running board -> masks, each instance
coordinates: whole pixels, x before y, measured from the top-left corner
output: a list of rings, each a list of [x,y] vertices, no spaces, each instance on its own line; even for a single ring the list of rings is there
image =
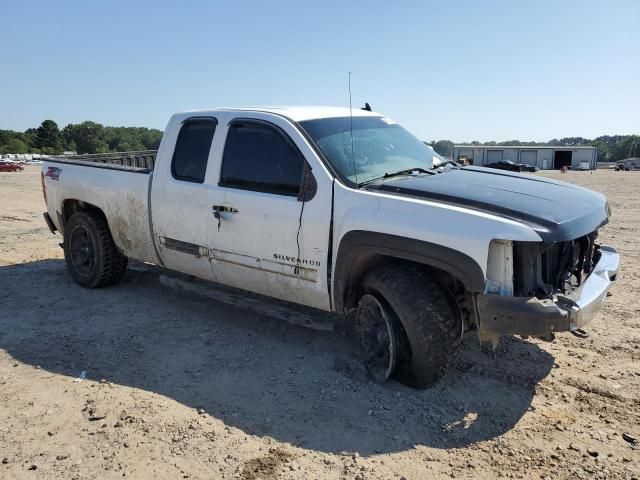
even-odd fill
[[[332,314],[320,312],[317,314],[300,311],[294,307],[289,307],[286,303],[271,299],[267,297],[261,298],[253,294],[236,293],[204,284],[200,280],[190,281],[162,274],[159,278],[160,283],[172,289],[186,291],[218,301],[227,305],[251,310],[257,313],[283,320],[291,324],[323,331],[332,331],[334,326]]]

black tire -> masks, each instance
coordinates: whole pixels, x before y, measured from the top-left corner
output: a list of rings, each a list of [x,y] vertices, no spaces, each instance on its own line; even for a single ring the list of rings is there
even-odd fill
[[[65,225],[64,232],[64,252],[67,268],[73,279],[80,285],[86,288],[97,288],[112,285],[118,283],[126,271],[128,259],[119,252],[114,242],[105,218],[102,214],[86,211],[81,211],[72,215]]]
[[[371,295],[377,298],[382,306],[387,307],[386,316],[391,319],[390,325],[396,330],[392,336],[397,342],[395,365],[395,371],[389,375],[414,388],[426,388],[431,386],[443,376],[448,365],[453,361],[462,336],[463,328],[462,313],[453,295],[445,288],[432,279],[426,269],[414,264],[399,262],[384,266],[369,273],[363,280],[363,300]],[[357,327],[362,345],[361,322],[357,319]],[[369,359],[365,358],[365,365],[369,369],[367,363]]]

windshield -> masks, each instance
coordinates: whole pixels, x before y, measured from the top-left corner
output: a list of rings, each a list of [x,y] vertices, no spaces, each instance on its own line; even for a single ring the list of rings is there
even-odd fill
[[[349,117],[327,118],[300,122],[300,124],[315,142],[327,159],[342,177],[358,184],[401,170],[417,168],[430,169],[434,166],[434,151],[429,147],[391,120],[381,117],[365,116],[367,117]],[[435,165],[441,163],[436,158]]]

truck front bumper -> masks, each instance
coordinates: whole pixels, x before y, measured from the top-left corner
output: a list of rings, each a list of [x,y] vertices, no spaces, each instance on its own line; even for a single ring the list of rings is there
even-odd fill
[[[619,267],[619,255],[613,247],[600,246],[601,256],[590,275],[583,282],[581,286],[568,295],[556,294],[553,299],[544,299],[521,297],[509,297],[490,294],[476,296],[476,303],[481,334],[516,335],[543,335],[554,332],[576,330],[589,323],[599,311],[610,287],[616,280]]]

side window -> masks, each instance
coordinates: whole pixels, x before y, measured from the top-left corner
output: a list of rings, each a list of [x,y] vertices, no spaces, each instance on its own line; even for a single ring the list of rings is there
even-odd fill
[[[171,169],[173,177],[180,180],[198,183],[203,183],[204,181],[209,153],[217,122],[214,118],[194,118],[185,120],[179,132],[172,160]]]
[[[221,186],[231,187],[248,190],[292,196],[297,196],[299,192],[305,160],[297,148],[284,132],[273,126],[256,122],[246,121],[235,121],[229,127],[223,157],[220,181]]]

